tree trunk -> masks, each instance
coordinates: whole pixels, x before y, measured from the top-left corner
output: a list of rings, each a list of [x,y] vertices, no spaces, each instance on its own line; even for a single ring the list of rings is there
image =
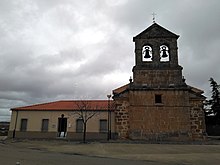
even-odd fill
[[[86,124],[88,123],[84,123],[83,138],[83,143],[86,143],[86,131],[87,125]]]

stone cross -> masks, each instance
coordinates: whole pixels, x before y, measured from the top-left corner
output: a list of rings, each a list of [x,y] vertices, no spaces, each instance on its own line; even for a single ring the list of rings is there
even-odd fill
[[[152,14],[153,18],[153,23],[155,23],[155,17],[157,14],[153,12]]]

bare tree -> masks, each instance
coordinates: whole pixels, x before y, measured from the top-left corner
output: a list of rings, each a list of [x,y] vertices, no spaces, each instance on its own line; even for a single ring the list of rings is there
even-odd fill
[[[93,107],[90,103],[91,102],[84,100],[82,100],[76,103],[77,104],[77,108],[78,108],[74,113],[73,111],[73,115],[77,116],[78,118],[82,120],[83,124],[83,143],[87,142],[86,141],[86,136],[87,126],[87,122],[95,116],[99,114],[97,110],[98,110],[98,106]]]

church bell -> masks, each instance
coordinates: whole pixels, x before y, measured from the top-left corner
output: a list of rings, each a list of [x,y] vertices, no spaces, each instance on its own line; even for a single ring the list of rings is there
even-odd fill
[[[145,52],[144,58],[151,58],[150,53],[150,51],[148,47],[146,47],[144,52]]]
[[[164,58],[168,57],[166,47],[162,47],[162,51],[161,49],[162,53],[162,56],[160,57]]]

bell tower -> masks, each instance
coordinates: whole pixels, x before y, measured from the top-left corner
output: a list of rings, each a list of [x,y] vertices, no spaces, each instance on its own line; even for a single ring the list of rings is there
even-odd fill
[[[133,72],[134,86],[140,87],[142,86],[154,88],[157,87],[171,87],[169,86],[176,87],[182,86],[185,84],[182,77],[182,67],[178,63],[178,53],[177,40],[179,36],[173,33],[162,27],[156,23],[153,23],[152,25],[142,32],[133,38],[133,40],[135,43],[135,65],[133,68]]]

